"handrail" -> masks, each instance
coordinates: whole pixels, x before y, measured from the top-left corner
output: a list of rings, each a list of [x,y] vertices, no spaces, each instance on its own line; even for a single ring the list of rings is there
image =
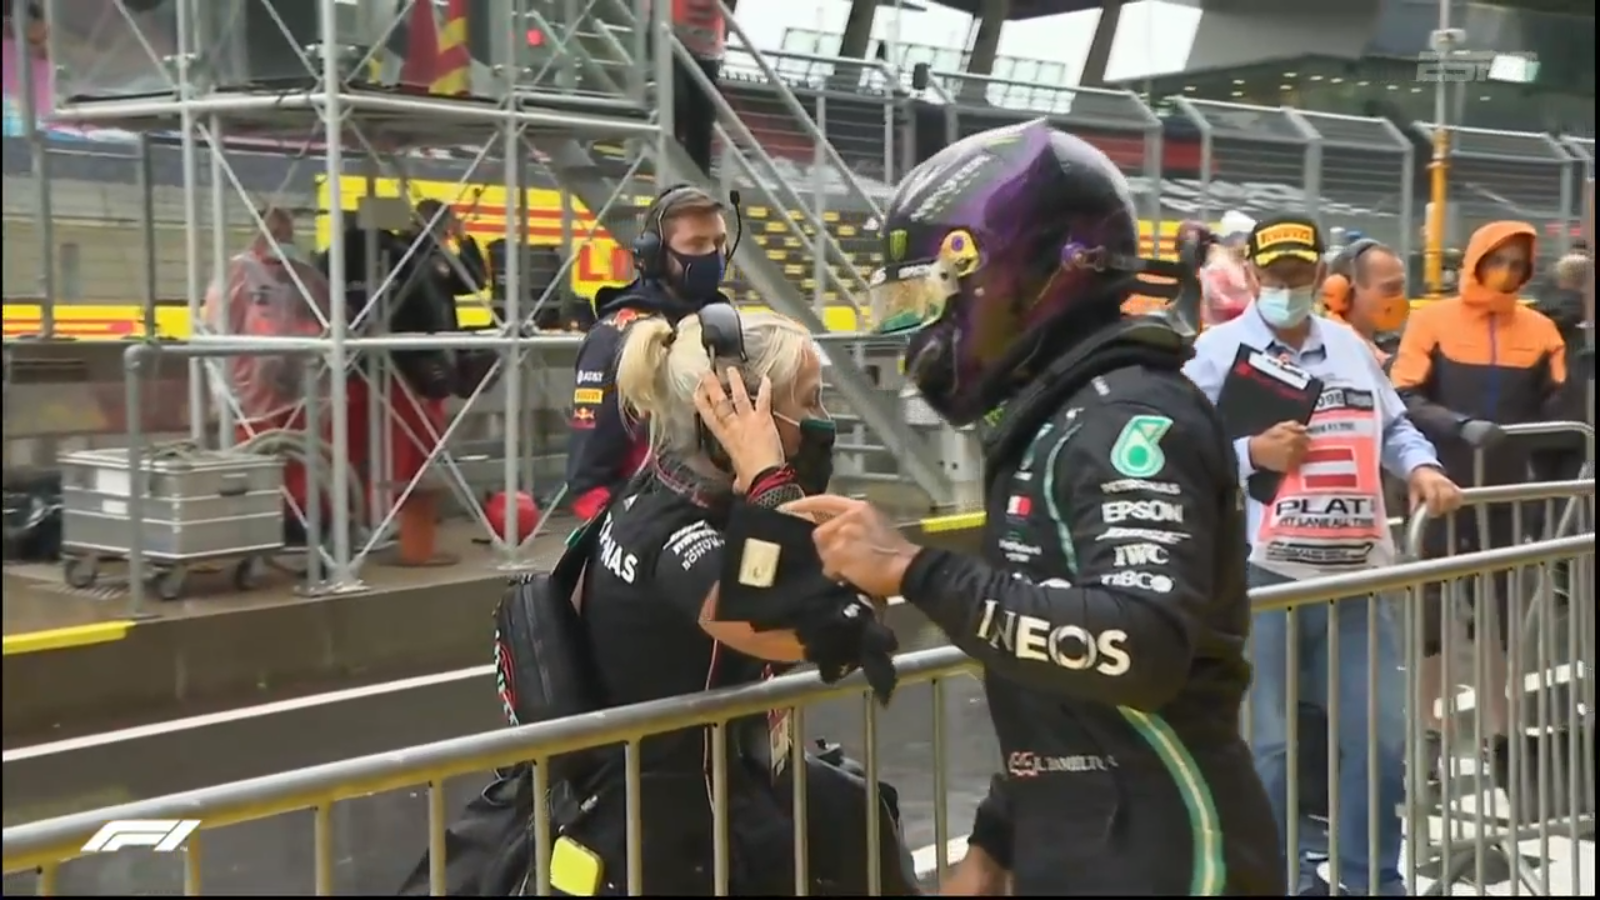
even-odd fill
[[[1162,125],[1160,117],[1134,91],[1114,88],[1100,88],[1072,85],[1040,85],[1018,80],[943,69],[930,69],[930,84],[949,79],[964,84],[972,83],[990,86],[1022,88],[1033,92],[1050,91],[1075,97],[1081,95],[1131,100],[1141,114],[1142,122],[1137,125],[1130,122],[1122,125],[1129,130],[1146,129],[1160,129]],[[963,105],[962,90],[956,90],[953,102],[958,105]],[[941,88],[940,94],[945,97],[951,97],[950,91]]]
[[[1472,576],[1483,572],[1540,564],[1574,556],[1591,555],[1595,553],[1595,534],[1590,532],[1585,534],[1428,560],[1411,561],[1377,569],[1323,576],[1255,589],[1250,592],[1253,612],[1273,611],[1311,603],[1336,601],[1346,598],[1393,592],[1407,588]]]
[[[1577,479],[1566,482],[1552,482],[1544,484],[1579,484],[1586,481],[1591,485],[1586,494],[1593,496],[1592,481],[1594,473],[1591,462],[1596,433],[1593,425],[1575,420],[1554,420],[1538,422],[1514,423],[1500,427],[1506,437],[1522,437],[1576,434],[1583,436],[1589,452]],[[1467,492],[1469,498],[1483,495],[1475,492],[1490,491],[1489,498],[1473,505],[1483,506],[1495,503],[1506,503],[1544,501],[1566,498],[1567,505],[1559,519],[1555,535],[1559,536],[1576,519],[1578,498],[1585,492],[1580,490],[1558,496],[1508,496],[1513,490],[1530,487],[1525,484],[1471,488]],[[1429,518],[1420,510],[1407,527],[1405,550],[1408,556],[1416,559],[1424,554],[1423,542]],[[1474,481],[1482,481],[1484,455],[1482,449],[1474,451]],[[1486,524],[1480,521],[1480,527],[1487,528]]]
[[[902,85],[901,72],[882,60],[872,59],[850,59],[792,50],[765,50],[761,53],[769,58],[797,61],[832,66],[836,71],[843,64],[864,72],[876,72],[883,77],[887,85]],[[830,93],[826,87],[821,89],[806,87],[806,93]]]
[[[1589,479],[1480,487],[1463,490],[1464,506],[1522,503],[1577,498],[1583,496],[1594,497],[1596,481]],[[1419,507],[1411,516],[1406,529],[1406,552],[1413,557],[1420,557],[1427,526],[1434,518],[1425,507]]]
[[[782,177],[781,170],[730,104],[705,74],[694,63],[693,55],[674,36],[671,48],[696,86],[710,96],[722,120],[717,123],[718,132],[727,144],[746,150],[733,156],[748,168],[750,160],[743,158],[750,152],[772,173],[771,180],[752,176],[753,186],[772,199],[779,200],[774,205],[799,214],[815,231],[815,236],[807,236],[789,214],[780,217],[794,235],[804,240],[810,237],[818,238],[835,262],[844,263],[839,267],[852,275],[856,290],[864,293],[869,285],[836,241],[826,225]],[[859,315],[863,310],[846,285],[840,283],[831,265],[823,268]],[[729,125],[741,141],[728,140]]]
[[[765,682],[631,705],[621,708],[442,741],[390,753],[383,753],[5,828],[2,840],[5,872],[52,866],[79,854],[83,844],[111,819],[201,819],[206,830],[357,798],[605,745],[633,742],[650,735],[757,714],[819,700],[861,694],[867,686],[860,672],[829,686],[812,672],[782,676]],[[1483,571],[1538,564],[1594,553],[1594,534],[1589,534],[1394,566],[1384,569],[1312,579],[1255,590],[1249,594],[1256,610],[1268,610],[1390,591],[1478,574]],[[953,646],[902,655],[894,661],[903,684],[927,681],[971,669],[976,665]]]
[[[765,195],[772,206],[798,212],[815,233],[834,265],[822,266],[825,276],[853,308],[859,318],[865,312],[853,294],[867,291],[866,281],[834,238],[830,229],[815,215],[811,204],[806,203],[782,178],[782,171],[729,102],[694,61],[693,57],[674,35],[670,40],[671,50],[695,85],[695,89],[703,91],[717,109],[716,132],[726,146],[740,149],[733,156],[745,169],[753,188]],[[810,243],[810,238],[788,214],[779,217],[791,234],[804,243]],[[615,15],[632,17],[632,12],[618,0],[603,0],[612,8]],[[746,155],[754,156],[768,174],[764,177],[754,169]],[[852,277],[852,284],[847,284],[840,280],[835,268],[847,271]],[[788,91],[787,85],[777,80],[779,91]]]
[[[845,161],[822,130],[798,100],[791,89],[766,59],[763,51],[758,50],[724,0],[717,0],[729,32],[738,36],[743,44],[743,53],[751,58],[774,86],[779,97],[790,113],[796,117],[812,139],[822,147],[829,164],[834,167],[856,195],[865,203],[874,217],[881,219],[883,210],[856,177],[852,168]]]

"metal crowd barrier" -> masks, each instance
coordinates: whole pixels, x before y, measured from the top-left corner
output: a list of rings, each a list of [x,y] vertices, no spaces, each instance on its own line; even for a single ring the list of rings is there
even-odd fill
[[[488,523],[476,498],[498,490],[513,492],[523,486],[547,487],[540,500],[552,501],[548,486],[561,483],[569,432],[569,412],[576,385],[573,364],[580,336],[541,334],[521,339],[479,334],[472,340],[487,351],[504,351],[512,343],[521,344],[521,360],[514,365],[508,352],[498,364],[507,377],[486,380],[470,398],[452,401],[428,469],[462,515],[475,523],[499,550],[500,565],[529,564],[534,537],[509,542]],[[208,342],[129,342],[90,345],[98,361],[92,378],[119,381],[126,434],[70,434],[57,441],[48,430],[64,406],[105,402],[82,384],[6,383],[8,394],[6,446],[7,467],[40,468],[55,465],[62,450],[125,447],[134,457],[178,437],[161,397],[188,386],[170,379],[187,361],[256,356],[302,356],[310,367],[301,406],[309,418],[304,432],[331,449],[331,438],[319,432],[331,417],[320,356],[312,346],[286,338],[256,341],[214,339]],[[312,472],[304,504],[287,495],[291,513],[306,531],[308,548],[328,547],[308,554],[304,590],[311,595],[327,592],[344,571],[352,577],[388,537],[397,504],[418,488],[420,477],[402,485],[382,470],[364,473],[383,488],[364,501],[360,487],[332,488],[332,471]],[[895,456],[828,379],[823,398],[839,424],[842,439],[836,448],[836,485],[841,492],[872,491],[877,501],[894,500],[898,513],[916,517],[926,513],[932,500],[908,483]],[[897,407],[905,381],[897,366],[904,340],[857,333],[818,334],[817,341],[831,363],[853,364],[869,373],[881,403]],[[952,485],[974,485],[978,468],[969,461],[970,443],[935,419],[910,422],[916,433],[937,444],[940,459],[949,459]],[[8,373],[14,358],[56,366],[67,345],[7,337],[5,344]],[[367,409],[368,445],[383,448],[387,416],[373,391]],[[190,429],[190,442],[211,446],[216,432],[223,432],[222,447],[232,446],[234,428],[220,420],[200,423],[200,438]],[[144,579],[130,572],[127,615],[139,619],[152,611],[144,606]],[[392,335],[377,339],[380,353],[435,341],[427,336]],[[337,497],[349,522],[319,521],[320,498]],[[147,524],[135,503],[130,503],[130,529],[140,539]],[[369,346],[375,339],[360,339],[351,346]],[[533,536],[543,533],[548,520],[543,518]]]
[[[805,747],[803,709],[828,699],[857,698],[862,703],[866,746],[862,750],[870,785],[867,808],[876,811],[877,708],[859,674],[831,686],[812,673],[800,673],[754,685],[659,701],[453,740],[6,828],[3,836],[4,872],[38,871],[37,894],[56,895],[63,864],[85,855],[83,845],[111,820],[200,820],[185,848],[186,893],[202,892],[201,844],[215,828],[307,810],[314,811],[314,887],[319,896],[334,892],[333,806],[341,801],[426,785],[431,889],[437,895],[445,890],[444,843],[448,818],[442,786],[446,779],[605,745],[626,745],[625,779],[631,817],[626,878],[631,895],[643,889],[639,746],[643,737],[701,725],[720,733],[732,719],[790,708],[791,747]],[[1520,866],[1519,841],[1534,839],[1547,860],[1552,837],[1575,840],[1592,829],[1594,810],[1592,688],[1593,644],[1572,636],[1593,629],[1593,580],[1587,576],[1576,583],[1567,610],[1579,619],[1567,639],[1569,684],[1582,679],[1583,702],[1572,688],[1557,702],[1547,673],[1558,665],[1548,619],[1541,619],[1531,669],[1538,677],[1532,700],[1540,726],[1567,728],[1558,741],[1539,730],[1530,752],[1512,743],[1508,815],[1480,766],[1467,779],[1476,789],[1468,798],[1452,795],[1457,773],[1449,767],[1441,809],[1431,811],[1422,773],[1422,716],[1408,714],[1405,741],[1409,768],[1404,823],[1410,846],[1404,869],[1413,886],[1422,868],[1438,861],[1446,884],[1472,864],[1479,893],[1485,893],[1485,869],[1496,849],[1511,853],[1518,883],[1539,894],[1551,894],[1549,865],[1534,873]],[[1407,637],[1404,694],[1378,695],[1377,662],[1369,653],[1360,725],[1373,723],[1403,697],[1413,710],[1424,700],[1417,679],[1420,638],[1414,614],[1429,586],[1481,581],[1500,571],[1536,572],[1543,590],[1558,565],[1581,571],[1594,562],[1594,532],[1257,589],[1251,594],[1257,613],[1297,616],[1374,596],[1401,599]],[[933,811],[939,871],[950,863],[943,683],[974,665],[954,647],[902,655],[896,663],[903,684],[931,682],[935,781]],[[712,740],[716,884],[725,892],[729,860],[725,741]],[[1593,496],[1593,480],[1468,491],[1473,504]],[[1330,696],[1327,779],[1337,785],[1341,760],[1340,696]],[[538,841],[531,887],[537,895],[549,895],[549,843]],[[1345,815],[1336,799],[1327,811],[1329,855],[1336,859]],[[1372,642],[1384,627],[1379,604],[1367,603],[1363,636]],[[797,882],[805,880],[805,829],[797,829]],[[804,809],[805,766],[793,765],[797,808]],[[1296,677],[1286,683],[1290,723],[1301,699]],[[549,834],[548,811],[541,804],[534,813],[533,834]],[[1537,820],[1524,827],[1515,810],[1531,796]],[[1369,802],[1364,841],[1376,841],[1376,807]],[[1366,727],[1366,758],[1377,756],[1378,730]],[[542,766],[534,769],[535,797],[550,788]],[[1482,734],[1482,703],[1462,711]],[[1338,673],[1338,636],[1330,634],[1329,663]],[[869,842],[876,840],[876,813],[868,818]],[[1300,749],[1292,738],[1287,745],[1291,766]],[[1575,852],[1569,876],[1576,885],[1580,872]],[[1369,801],[1378,791],[1371,776],[1366,786]],[[1299,809],[1292,784],[1287,808]]]

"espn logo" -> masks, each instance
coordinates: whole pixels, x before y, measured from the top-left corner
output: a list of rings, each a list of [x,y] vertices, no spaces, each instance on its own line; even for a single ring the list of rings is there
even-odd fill
[[[1423,83],[1473,83],[1496,82],[1519,84],[1531,83],[1537,79],[1539,64],[1537,54],[1525,52],[1507,53],[1503,52],[1454,50],[1449,52],[1427,51],[1419,53],[1416,80]]]

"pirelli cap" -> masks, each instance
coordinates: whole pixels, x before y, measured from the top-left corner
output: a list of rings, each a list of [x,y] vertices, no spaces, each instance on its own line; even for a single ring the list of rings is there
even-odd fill
[[[1247,246],[1247,259],[1259,266],[1266,266],[1282,258],[1294,258],[1313,263],[1321,261],[1326,247],[1320,228],[1309,218],[1298,216],[1277,216],[1257,223],[1251,232]]]

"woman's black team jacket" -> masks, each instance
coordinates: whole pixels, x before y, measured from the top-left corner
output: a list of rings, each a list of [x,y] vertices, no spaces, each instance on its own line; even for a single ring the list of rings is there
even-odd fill
[[[986,560],[923,549],[908,570],[902,592],[984,667],[987,699],[1005,761],[969,839],[1012,869],[1017,894],[1285,895],[1284,866],[1270,809],[1240,731],[1239,712],[1250,678],[1244,652],[1251,612],[1245,586],[1246,535],[1235,461],[1213,407],[1179,372],[1188,348],[1168,326],[1154,319],[1122,323],[1069,352],[1024,396],[1008,404],[986,446],[989,474]]]
[[[635,480],[604,516],[596,550],[589,562],[582,616],[588,633],[604,707],[614,707],[761,681],[783,668],[743,655],[713,641],[700,627],[701,604],[722,576],[725,543],[713,508],[720,504],[685,466],[658,458],[649,475]],[[644,881],[647,895],[711,895],[715,883],[711,728],[694,727],[641,740]],[[766,715],[731,721],[722,731],[727,744],[730,888],[736,897],[792,894],[794,831],[790,774],[784,723]],[[865,782],[810,754],[806,754],[811,895],[862,896],[866,893]],[[608,893],[626,891],[626,806],[622,747],[611,748],[610,775],[567,832],[606,860]],[[892,787],[883,785],[879,851],[886,895],[905,893],[910,853],[903,851]]]

